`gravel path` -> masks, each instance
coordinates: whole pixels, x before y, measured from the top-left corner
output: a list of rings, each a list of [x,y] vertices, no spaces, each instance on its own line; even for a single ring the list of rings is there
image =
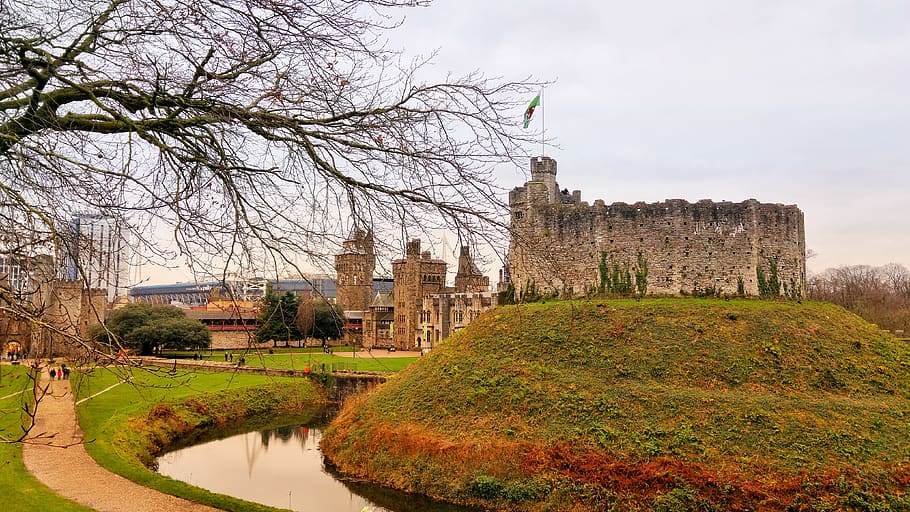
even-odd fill
[[[51,381],[45,372],[42,376],[42,387],[49,384],[48,392],[40,402],[35,426],[23,446],[23,460],[28,471],[57,494],[99,511],[106,512],[153,512],[172,511],[195,512],[219,510],[165,494],[134,483],[99,466],[87,453],[82,443],[83,435],[77,423],[74,400],[68,379]]]

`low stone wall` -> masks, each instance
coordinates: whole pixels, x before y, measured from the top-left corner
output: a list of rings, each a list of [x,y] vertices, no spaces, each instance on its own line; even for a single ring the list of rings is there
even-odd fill
[[[255,342],[255,331],[211,331],[212,338],[211,349],[216,350],[224,350],[228,349],[235,350],[244,349],[248,347],[264,349],[275,346],[273,341],[260,342]],[[310,338],[303,342],[299,342],[295,341],[291,342],[291,346],[297,346],[318,347],[322,346],[322,341]],[[346,340],[342,339],[336,340],[328,340],[327,345],[331,347],[336,346],[341,346],[346,344]],[[285,346],[285,342],[278,342],[278,346]]]
[[[271,343],[255,343],[254,331],[215,331],[211,333],[212,339],[211,348],[215,350],[232,349],[242,349],[249,346],[263,348],[267,346],[271,346]]]

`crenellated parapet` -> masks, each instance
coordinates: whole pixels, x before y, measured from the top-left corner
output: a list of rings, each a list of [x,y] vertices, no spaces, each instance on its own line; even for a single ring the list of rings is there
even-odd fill
[[[651,295],[723,294],[803,296],[805,288],[805,239],[803,214],[796,205],[769,204],[750,199],[738,203],[703,200],[693,203],[680,199],[671,199],[655,203],[607,203],[598,199],[592,204],[580,201],[580,193],[559,192],[553,175],[557,193],[556,201],[550,196],[547,181],[533,180],[510,192],[511,225],[512,229],[509,272],[519,294],[532,283],[538,290],[578,296],[596,291],[608,291],[613,286],[632,286],[635,293]]]

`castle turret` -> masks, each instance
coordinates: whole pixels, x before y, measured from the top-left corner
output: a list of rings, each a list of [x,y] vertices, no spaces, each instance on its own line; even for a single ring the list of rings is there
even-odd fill
[[[469,247],[462,246],[460,253],[457,272],[455,278],[455,289],[457,293],[474,292],[485,292],[489,291],[489,278],[483,275],[474,262],[470,255]]]
[[[544,156],[540,156],[531,158],[531,172],[532,182],[542,182],[545,188],[548,203],[554,203],[558,201],[559,195],[558,186],[556,182],[557,163],[554,159]]]
[[[375,258],[373,237],[372,232],[355,229],[350,238],[343,243],[343,251],[335,256],[335,266],[337,277],[337,301],[345,311],[364,311],[369,307],[372,297],[373,274],[375,269]]]

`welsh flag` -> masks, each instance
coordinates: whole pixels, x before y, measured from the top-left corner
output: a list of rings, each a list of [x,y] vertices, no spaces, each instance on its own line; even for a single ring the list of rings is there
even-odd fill
[[[531,100],[524,114],[523,125],[523,129],[528,127],[536,107],[540,104],[540,93]]]

